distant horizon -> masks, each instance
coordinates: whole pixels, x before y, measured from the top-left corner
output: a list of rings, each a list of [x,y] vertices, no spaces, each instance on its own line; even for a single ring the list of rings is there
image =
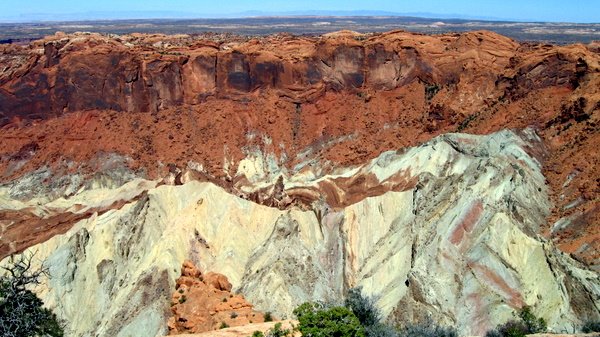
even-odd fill
[[[60,21],[122,20],[149,19],[219,19],[280,16],[404,16],[409,17],[490,21],[580,23],[600,23],[600,1],[586,0],[573,0],[568,3],[557,0],[533,0],[527,1],[505,0],[501,2],[488,0],[473,2],[465,0],[431,0],[425,3],[417,3],[399,0],[395,1],[372,1],[366,6],[363,1],[347,0],[331,0],[324,3],[314,0],[305,0],[301,3],[297,2],[283,2],[271,0],[259,1],[229,0],[226,5],[213,2],[184,0],[166,2],[158,0],[130,0],[126,1],[106,0],[101,3],[73,3],[68,0],[45,1],[37,0],[22,1],[10,0],[3,0],[0,5],[0,23],[26,23]]]
[[[214,14],[212,15],[196,13],[188,13],[172,11],[139,11],[117,12],[101,12],[93,11],[89,12],[56,14],[36,13],[27,14],[20,17],[11,19],[0,16],[0,22],[13,23],[29,23],[42,22],[65,21],[120,20],[184,19],[233,19],[271,17],[376,17],[409,17],[435,19],[460,20],[496,21],[517,22],[539,22],[534,20],[520,20],[512,18],[508,18],[464,15],[458,14],[449,14],[427,13],[422,12],[400,13],[381,11],[364,10],[342,11],[330,11],[309,10],[305,11],[276,12],[254,11],[247,11],[238,13],[224,14]]]

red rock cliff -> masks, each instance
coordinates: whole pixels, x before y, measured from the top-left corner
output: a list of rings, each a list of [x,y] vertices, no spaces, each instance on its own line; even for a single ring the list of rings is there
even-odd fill
[[[531,149],[543,163],[556,207],[546,230],[560,217],[570,216],[576,225],[552,234],[565,250],[596,262],[600,257],[599,206],[600,82],[600,57],[597,46],[521,44],[500,35],[484,31],[430,36],[400,32],[369,35],[340,32],[319,37],[271,36],[258,39],[148,35],[110,37],[93,34],[59,35],[37,41],[26,47],[0,45],[0,171],[4,182],[43,166],[71,160],[93,171],[98,164],[97,153],[117,153],[130,157],[129,166],[144,169],[151,177],[165,174],[160,162],[182,167],[192,160],[203,164],[210,178],[227,187],[232,182],[225,170],[224,156],[236,163],[246,155],[243,149],[254,145],[285,159],[283,164],[289,167],[309,158],[331,166],[360,164],[386,150],[418,144],[444,132],[486,133],[502,129],[534,126],[548,148]],[[258,141],[252,134],[269,136],[270,144]]]
[[[345,91],[355,92],[389,90],[417,83],[432,88],[431,95],[438,89],[468,93],[470,97],[467,102],[455,102],[451,107],[462,111],[480,108],[484,100],[519,97],[532,90],[560,86],[573,89],[590,70],[590,53],[584,46],[568,48],[520,45],[509,39],[489,32],[477,32],[453,35],[432,36],[395,32],[368,37],[347,32],[340,32],[317,38],[281,36],[240,41],[214,41],[182,37],[139,36],[112,38],[95,35],[52,37],[34,43],[29,48],[5,47],[2,54],[4,68],[0,78],[0,125],[8,124],[13,118],[44,118],[71,111],[106,109],[131,112],[159,110],[189,104],[198,104],[210,96],[222,98],[237,98],[263,91],[274,90],[281,97],[298,103],[315,101],[327,91]]]

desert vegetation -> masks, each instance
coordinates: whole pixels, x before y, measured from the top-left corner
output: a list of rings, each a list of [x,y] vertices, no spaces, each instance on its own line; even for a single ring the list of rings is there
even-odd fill
[[[589,321],[585,322],[581,329],[583,333],[589,333],[596,332],[600,332],[600,320],[595,320],[597,321]]]
[[[40,336],[61,337],[65,333],[55,314],[48,309],[43,307],[43,302],[28,288],[40,284],[43,277],[48,274],[44,267],[36,268],[32,267],[32,261],[35,254],[23,254],[16,257],[11,257],[7,266],[1,267],[4,269],[0,274],[0,336],[7,337],[19,337]]]
[[[519,311],[518,315],[519,319],[510,320],[505,323],[500,325],[486,333],[485,337],[523,337],[526,335],[544,332],[548,329],[544,319],[536,317],[529,306],[525,306]]]
[[[287,329],[283,329],[281,323],[276,323],[273,328],[269,329],[266,334],[266,337],[282,337],[291,336],[293,332],[293,330]],[[263,337],[265,336],[262,332],[258,331],[254,331],[256,332],[251,336],[254,337]]]
[[[457,330],[453,327],[441,326],[429,321],[393,326],[385,322],[380,312],[375,305],[373,299],[363,295],[361,287],[350,289],[343,305],[338,305],[315,302],[308,302],[301,305],[294,310],[299,323],[293,328],[304,336],[317,337],[335,336],[346,337],[458,337]],[[531,307],[525,306],[518,311],[517,318],[508,321],[487,332],[485,337],[523,337],[530,334],[542,333],[548,331],[545,319],[534,314]],[[600,321],[587,321],[581,328],[582,333],[600,332]],[[271,334],[271,329],[265,336],[291,336],[292,330],[282,331],[280,326],[277,334]]]
[[[365,337],[365,332],[364,328],[354,313],[348,308],[340,306],[334,306],[328,307],[321,303],[307,302],[295,309],[294,313],[297,317],[299,322],[298,329],[303,336],[320,337],[336,336],[345,337]]]
[[[294,313],[300,322],[296,328],[303,336],[320,337],[330,336],[351,337],[457,337],[455,328],[439,326],[431,322],[423,322],[415,324],[409,324],[402,326],[393,326],[385,322],[380,312],[376,307],[372,298],[368,298],[362,294],[362,289],[358,287],[349,290],[343,306],[311,302],[305,303],[295,309]]]

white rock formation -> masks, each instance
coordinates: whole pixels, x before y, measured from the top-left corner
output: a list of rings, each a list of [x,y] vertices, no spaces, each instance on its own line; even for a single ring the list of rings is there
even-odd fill
[[[431,317],[441,323],[455,325],[463,335],[482,334],[487,329],[506,320],[524,304],[531,305],[537,315],[545,318],[553,330],[571,329],[583,319],[600,317],[600,283],[598,274],[588,270],[535,234],[538,226],[544,222],[550,207],[540,163],[526,152],[539,141],[531,131],[516,133],[506,131],[487,136],[445,135],[401,153],[387,152],[362,167],[348,169],[326,176],[304,173],[284,178],[287,195],[316,195],[309,210],[271,208],[237,197],[212,184],[192,181],[180,186],[168,186],[137,179],[116,188],[89,187],[66,199],[15,201],[8,188],[0,189],[0,207],[14,209],[50,209],[54,212],[88,209],[117,200],[134,198],[124,206],[77,222],[68,232],[30,248],[50,269],[51,279],[37,290],[49,307],[68,322],[68,336],[155,336],[165,334],[171,294],[183,260],[190,259],[203,269],[224,274],[257,308],[289,317],[294,307],[308,300],[340,301],[348,287],[361,286],[391,320],[407,322]]]

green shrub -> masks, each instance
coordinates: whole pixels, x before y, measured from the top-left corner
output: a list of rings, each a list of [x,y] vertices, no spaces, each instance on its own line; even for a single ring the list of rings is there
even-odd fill
[[[425,88],[425,97],[427,101],[430,101],[439,91],[441,89],[439,85],[438,84],[435,84],[431,85],[426,85]]]
[[[291,336],[292,332],[291,330],[287,329],[282,329],[282,323],[279,322],[275,324],[273,328],[269,329],[266,334],[267,337],[284,337]]]
[[[399,336],[402,337],[457,337],[458,335],[457,331],[451,327],[445,327],[439,326],[429,321],[428,322],[408,325],[403,328],[399,331]]]
[[[43,302],[33,293],[26,287],[40,284],[42,276],[47,276],[48,272],[43,266],[39,269],[34,269],[31,264],[34,254],[22,255],[16,259],[12,257],[9,265],[3,268],[7,272],[0,276],[0,336],[7,337],[18,337],[41,336],[62,337],[64,333],[63,328],[59,323],[55,314],[43,307]]]
[[[362,288],[360,287],[349,289],[348,295],[345,301],[345,306],[350,309],[351,309],[364,328],[366,337],[396,337],[398,334],[395,328],[381,322],[381,314],[375,305],[373,299],[367,297],[362,294]]]
[[[397,330],[391,326],[386,324],[381,323],[377,323],[369,326],[365,326],[365,333],[366,337],[397,337],[399,336]]]
[[[187,299],[185,295],[182,295],[179,299],[179,303],[181,304],[186,302]]]
[[[502,337],[502,334],[498,331],[497,327],[496,329],[493,329],[486,332],[485,337]]]
[[[547,326],[545,320],[542,318],[538,318],[531,312],[531,308],[528,306],[524,306],[519,312],[519,316],[524,324],[526,325],[528,333],[531,334],[543,332],[547,331]]]
[[[228,328],[229,326],[227,323],[223,322],[221,322],[221,326],[220,324],[219,329],[221,329]]]
[[[587,333],[596,332],[600,332],[600,321],[586,321],[582,327],[582,332]]]
[[[254,331],[251,337],[264,337],[264,336],[263,332],[257,330],[255,331]]]
[[[365,333],[364,329],[360,322],[353,312],[347,308],[338,306],[336,307],[326,308],[321,304],[317,303],[307,302],[296,308],[293,312],[297,317],[299,322],[298,329],[303,336],[318,337],[328,337],[332,336],[339,337],[364,337]]]
[[[542,318],[537,318],[532,312],[530,306],[524,306],[518,313],[520,320],[510,320],[505,323],[498,326],[494,329],[487,332],[485,337],[522,337],[529,334],[533,334],[543,332],[547,330],[546,321]]]
[[[528,329],[526,325],[521,321],[513,320],[509,320],[509,321],[497,327],[496,329],[499,335],[503,337],[523,337],[528,334]],[[487,337],[489,336],[486,334]]]
[[[273,318],[271,312],[266,312],[264,315],[264,322],[269,322],[273,321]]]
[[[374,325],[380,321],[381,316],[378,310],[371,299],[366,297],[362,295],[362,288],[360,287],[349,289],[348,295],[345,301],[345,306],[352,310],[363,326],[369,326]]]

